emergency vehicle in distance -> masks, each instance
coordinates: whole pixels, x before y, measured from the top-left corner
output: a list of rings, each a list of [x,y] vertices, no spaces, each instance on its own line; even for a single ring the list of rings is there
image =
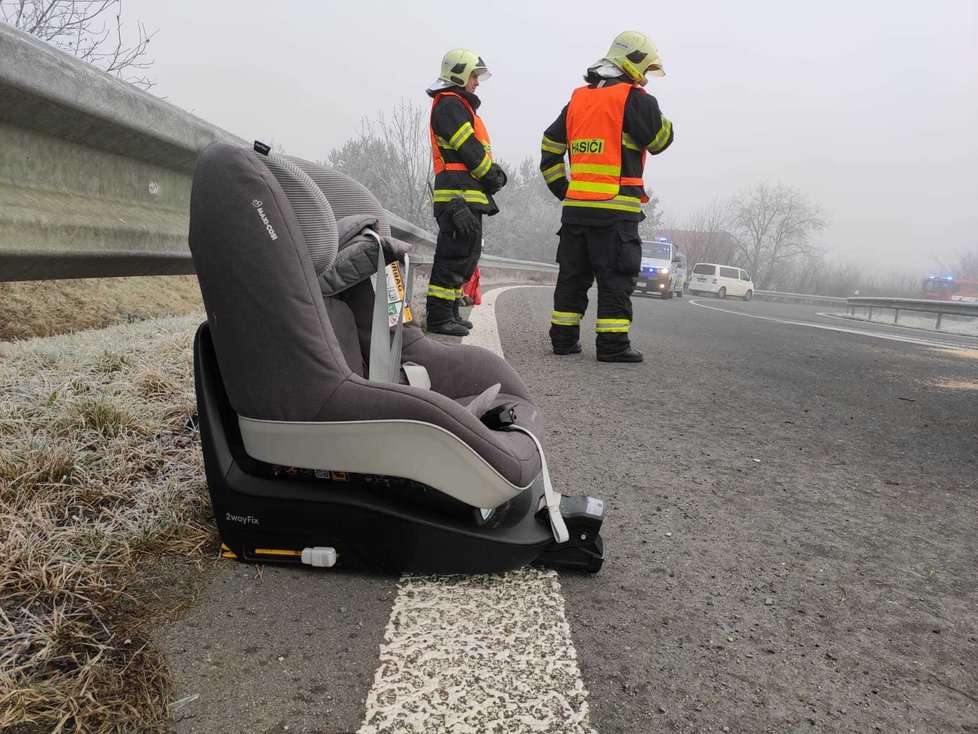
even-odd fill
[[[950,275],[936,276],[927,276],[923,283],[922,298],[932,300],[958,301],[978,303],[978,280],[957,279]]]
[[[686,283],[687,265],[685,256],[669,238],[657,237],[650,240],[642,240],[642,260],[634,294],[647,294],[656,293],[663,299],[672,298],[674,294],[682,298]]]

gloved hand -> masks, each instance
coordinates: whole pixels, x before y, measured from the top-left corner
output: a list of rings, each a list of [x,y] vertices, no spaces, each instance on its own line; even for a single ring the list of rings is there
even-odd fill
[[[508,180],[507,176],[503,168],[497,164],[493,163],[487,173],[482,179],[482,183],[490,194],[495,194],[505,186]]]
[[[449,210],[451,219],[456,232],[465,240],[473,239],[478,235],[479,229],[479,223],[477,217],[468,207],[462,197],[455,197],[449,203]]]

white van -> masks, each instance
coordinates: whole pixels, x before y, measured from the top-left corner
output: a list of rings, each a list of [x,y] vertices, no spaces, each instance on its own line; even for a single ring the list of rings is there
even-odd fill
[[[693,295],[706,294],[712,294],[719,298],[730,296],[740,297],[747,301],[751,300],[754,292],[754,286],[750,276],[745,270],[731,266],[712,263],[697,263],[693,268],[688,284],[688,292]]]
[[[642,261],[634,292],[636,294],[648,294],[655,293],[664,299],[683,295],[686,276],[686,259],[675,244],[665,237],[658,237],[651,240],[642,240]]]

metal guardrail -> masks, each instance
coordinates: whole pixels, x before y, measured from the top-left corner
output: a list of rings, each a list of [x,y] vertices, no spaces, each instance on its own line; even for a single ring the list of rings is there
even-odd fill
[[[190,179],[198,151],[215,140],[244,144],[242,140],[1,22],[0,27],[0,281],[124,275],[193,273],[187,242]]]
[[[6,24],[0,23],[0,281],[194,273],[187,241],[191,179],[198,152],[215,140],[250,147],[248,141],[217,127]],[[393,235],[415,245],[419,262],[431,262],[435,241],[432,234],[388,212]],[[556,272],[555,265],[486,256],[482,262],[486,268]]]
[[[847,298],[823,296],[807,294],[784,293],[780,292],[755,290],[754,296],[762,300],[804,303],[816,303],[836,305],[846,305]]]
[[[949,315],[970,319],[978,319],[978,303],[958,301],[943,301],[920,299],[872,297],[851,297],[847,298],[766,291],[755,291],[754,296],[764,300],[832,305],[846,305],[846,316],[879,322],[886,321],[899,326],[901,315],[926,313],[935,315],[934,330],[941,330],[944,316]]]
[[[490,268],[490,267],[501,270],[529,270],[556,274],[560,267],[555,263],[542,263],[534,261],[528,261],[492,256],[483,255],[479,262],[480,269]]]
[[[944,315],[952,315],[970,318],[978,318],[978,303],[974,303],[959,301],[946,301],[919,299],[867,297],[852,297],[847,299],[847,315],[858,318],[860,311],[865,311],[867,320],[873,320],[873,312],[875,308],[878,315],[886,314],[892,311],[894,324],[899,324],[901,313],[928,313],[936,315],[935,329],[940,330]]]

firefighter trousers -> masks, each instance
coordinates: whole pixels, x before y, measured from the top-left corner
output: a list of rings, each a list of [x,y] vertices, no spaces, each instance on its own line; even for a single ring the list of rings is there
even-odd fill
[[[563,224],[559,232],[559,243],[556,260],[559,266],[550,331],[554,352],[566,353],[578,344],[580,337],[580,323],[588,305],[588,290],[596,279],[598,291],[598,303],[596,329],[596,350],[599,355],[614,355],[630,350],[629,331],[633,315],[631,298],[641,266],[641,243],[637,222],[619,222],[601,226]]]
[[[437,222],[439,227],[426,300],[427,324],[440,324],[453,320],[453,305],[462,294],[461,285],[471,277],[480,259],[482,246],[482,213],[473,212],[478,222],[478,230],[474,237],[464,238],[454,228],[450,215],[444,214],[437,216]]]

